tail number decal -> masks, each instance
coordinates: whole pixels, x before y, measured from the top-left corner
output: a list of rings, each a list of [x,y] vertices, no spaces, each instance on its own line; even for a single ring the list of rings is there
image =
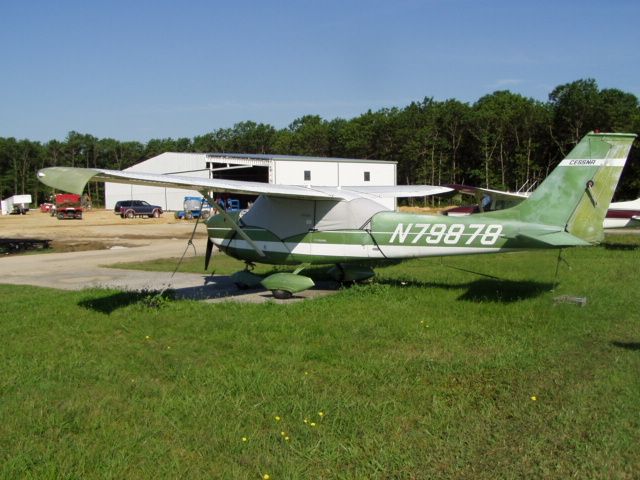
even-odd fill
[[[411,244],[416,244],[421,241],[433,245],[443,243],[446,245],[458,245],[462,239],[465,245],[471,245],[474,241],[479,240],[481,244],[489,246],[495,244],[499,238],[502,231],[502,225],[498,224],[449,224],[408,224],[398,223],[391,237],[390,243],[398,243],[403,244],[409,239]]]

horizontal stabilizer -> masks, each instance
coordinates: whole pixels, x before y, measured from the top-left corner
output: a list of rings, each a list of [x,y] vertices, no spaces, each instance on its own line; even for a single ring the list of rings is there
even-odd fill
[[[526,234],[520,233],[517,237],[522,239],[526,239],[532,242],[551,247],[556,247],[587,246],[592,244],[575,236],[563,231],[555,232],[537,234]]]

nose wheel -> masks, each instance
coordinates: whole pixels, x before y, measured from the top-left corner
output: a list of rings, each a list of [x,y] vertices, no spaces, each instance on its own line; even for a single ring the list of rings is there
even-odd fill
[[[277,290],[272,290],[272,294],[274,298],[281,300],[285,300],[289,299],[293,296],[292,292],[285,290],[279,289],[275,289]]]

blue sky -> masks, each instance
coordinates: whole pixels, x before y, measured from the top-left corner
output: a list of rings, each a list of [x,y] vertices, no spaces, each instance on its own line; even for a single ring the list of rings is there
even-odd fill
[[[544,101],[555,86],[582,78],[595,78],[601,88],[617,88],[640,96],[640,4],[637,0],[583,1],[549,1],[415,0],[377,1],[335,0],[263,1],[70,1],[0,0],[0,135],[37,140],[63,139],[70,130],[123,140],[195,136],[245,120],[269,123],[281,129],[304,114],[318,114],[325,118],[350,118],[371,109],[404,105],[427,96],[440,100],[452,98],[470,102],[502,88]]]

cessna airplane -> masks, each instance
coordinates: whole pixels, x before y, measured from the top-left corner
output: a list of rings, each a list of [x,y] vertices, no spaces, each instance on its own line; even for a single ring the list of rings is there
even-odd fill
[[[431,256],[495,253],[589,245],[599,242],[603,236],[602,224],[635,136],[634,134],[588,133],[530,197],[512,208],[464,217],[402,213],[390,211],[377,202],[376,198],[422,196],[447,191],[441,187],[424,186],[368,187],[336,187],[275,185],[262,183],[95,169],[60,167],[44,168],[37,173],[40,181],[53,188],[80,194],[89,180],[198,190],[212,205],[216,205],[212,192],[235,193],[260,195],[250,210],[242,217],[218,207],[218,213],[207,220],[208,239],[205,270],[214,245],[231,256],[245,261],[248,269],[235,275],[236,283],[246,286],[257,286],[259,282],[277,298],[287,298],[314,285],[311,279],[300,274],[305,267],[317,264],[333,264],[332,273],[337,280],[351,282],[365,280],[375,275],[371,267],[382,261]],[[251,273],[249,268],[255,263],[298,265],[294,273],[277,273],[262,279]]]

